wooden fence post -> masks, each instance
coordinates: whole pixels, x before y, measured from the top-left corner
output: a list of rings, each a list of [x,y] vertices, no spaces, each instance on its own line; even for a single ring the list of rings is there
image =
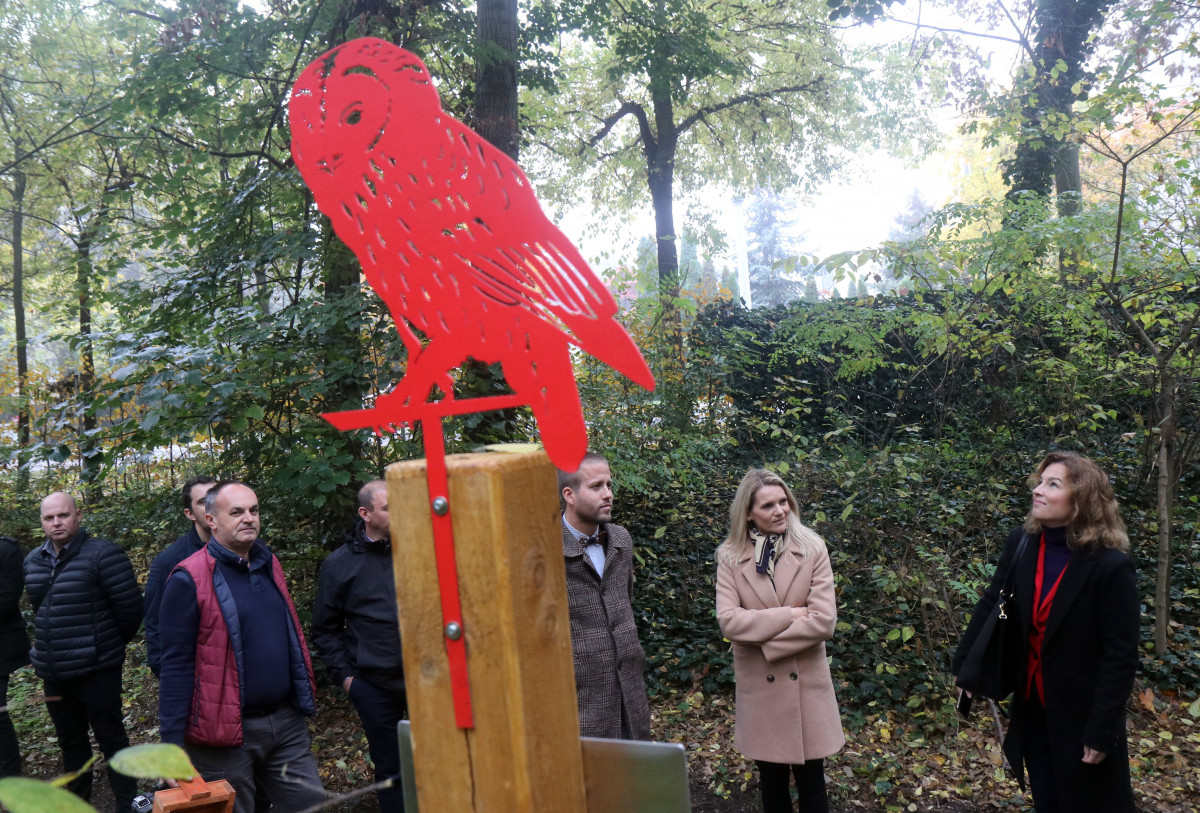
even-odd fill
[[[445,648],[424,460],[396,463],[386,469],[393,551],[418,800],[421,813],[583,813],[586,807],[579,724],[577,715],[555,470],[543,452],[517,454],[476,454],[447,456],[450,514],[453,524],[475,729],[456,728]]]

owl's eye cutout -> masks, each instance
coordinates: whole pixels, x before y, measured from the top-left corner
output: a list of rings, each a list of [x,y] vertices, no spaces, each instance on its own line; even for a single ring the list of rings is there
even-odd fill
[[[348,109],[342,116],[342,123],[353,126],[358,124],[362,121],[363,115],[363,111],[360,104],[355,104]]]

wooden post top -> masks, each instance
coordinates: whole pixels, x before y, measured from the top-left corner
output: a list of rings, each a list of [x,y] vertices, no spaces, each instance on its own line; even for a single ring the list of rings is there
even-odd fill
[[[440,604],[425,460],[394,463],[387,470],[392,540],[419,809],[433,811],[523,813],[584,813],[586,802],[571,650],[556,470],[541,451],[518,453],[479,453],[447,456],[449,515],[452,521],[475,728],[463,730],[456,727]]]

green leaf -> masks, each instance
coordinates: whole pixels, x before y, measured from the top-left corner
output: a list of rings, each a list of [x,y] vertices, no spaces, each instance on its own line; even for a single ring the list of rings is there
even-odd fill
[[[22,777],[0,778],[0,803],[11,813],[95,813],[95,809],[71,792],[34,779]]]
[[[145,779],[167,778],[176,779],[189,779],[197,773],[183,749],[176,745],[159,743],[149,743],[132,746],[121,750],[112,757],[110,764],[113,769],[128,776]]]

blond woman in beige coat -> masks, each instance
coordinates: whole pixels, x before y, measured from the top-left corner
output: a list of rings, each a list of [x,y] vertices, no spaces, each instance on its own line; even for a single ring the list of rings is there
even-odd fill
[[[730,535],[717,550],[718,569],[716,599],[717,618],[723,635],[732,642],[736,683],[735,748],[758,764],[764,813],[792,813],[788,774],[795,776],[802,813],[827,813],[823,760],[841,749],[845,742],[824,644],[833,634],[836,622],[834,580],[824,540],[798,521],[796,500],[787,485],[773,472],[754,468],[744,476],[730,509]]]

